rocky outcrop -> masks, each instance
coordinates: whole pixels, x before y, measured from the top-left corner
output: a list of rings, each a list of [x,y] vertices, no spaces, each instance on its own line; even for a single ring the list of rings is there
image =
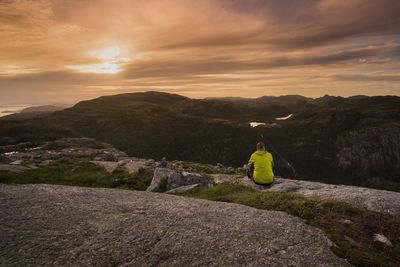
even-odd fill
[[[313,182],[280,178],[275,178],[273,184],[269,186],[261,186],[256,184],[251,180],[246,177],[238,175],[215,174],[210,176],[212,176],[216,184],[223,183],[241,184],[259,190],[275,192],[293,192],[301,194],[308,197],[314,197],[335,199],[350,203],[356,206],[366,208],[373,211],[389,213],[393,215],[400,215],[400,193],[391,191],[379,190],[361,187],[341,185],[335,185]]]
[[[17,172],[21,172],[31,170],[33,169],[28,167],[18,165],[2,164],[0,164],[0,171],[6,171]]]
[[[42,144],[32,143],[25,143],[14,145],[2,146],[0,149],[3,153],[0,159],[4,162],[9,162],[19,160],[31,160],[38,163],[48,160],[57,160],[65,157],[72,158],[95,158],[100,161],[117,161],[129,157],[123,152],[114,148],[108,144],[89,138],[64,138],[58,140],[46,142]]]
[[[261,210],[241,205],[188,198],[148,192],[49,185],[0,186],[0,251],[2,265],[7,266],[308,266],[350,266],[346,261],[334,255],[329,248],[330,243],[320,230],[306,224],[300,219],[281,212]]]
[[[363,176],[380,175],[385,176],[400,177],[400,124],[394,124],[389,127],[369,127],[361,130],[349,132],[341,135],[337,137],[337,143],[338,151],[336,155],[339,167],[340,167],[346,171],[351,171],[356,175]]]
[[[209,179],[198,174],[185,172],[178,172],[171,169],[165,168],[156,168],[154,174],[152,181],[150,185],[146,191],[150,191],[150,192],[155,190],[163,192],[176,188],[183,186],[197,184],[208,187],[212,186],[212,182]]]
[[[117,169],[118,169],[129,172],[130,173],[137,172],[140,168],[149,169],[154,169],[157,163],[153,160],[153,162],[149,162],[149,160],[137,158],[130,157],[119,161],[118,162],[114,161],[101,161],[95,160],[90,162],[104,167],[108,172],[112,172]]]

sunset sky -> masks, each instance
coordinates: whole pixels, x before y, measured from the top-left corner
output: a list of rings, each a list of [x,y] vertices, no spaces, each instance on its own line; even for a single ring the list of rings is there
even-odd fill
[[[266,95],[277,95],[298,94],[317,98],[325,94],[345,96],[362,94],[367,95],[400,95],[400,0],[392,0],[211,0],[0,0],[0,104],[18,104],[71,103],[104,95],[152,90],[175,93],[196,98],[230,96],[255,97]]]

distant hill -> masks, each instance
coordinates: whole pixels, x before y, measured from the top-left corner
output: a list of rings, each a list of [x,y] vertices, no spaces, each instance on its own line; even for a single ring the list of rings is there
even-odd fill
[[[65,109],[65,107],[50,105],[44,105],[40,106],[35,106],[26,108],[20,111],[20,113],[26,113],[43,112],[52,112],[61,110]]]
[[[299,96],[264,97],[253,99],[193,99],[173,94],[154,92],[145,92],[102,97],[87,101],[83,101],[70,108],[50,113],[44,113],[32,118],[19,118],[8,116],[0,119],[0,145],[31,141],[39,142],[64,137],[90,137],[108,143],[132,156],[160,159],[164,156],[171,160],[175,159],[215,164],[220,163],[237,167],[246,163],[258,140],[263,140],[275,158],[275,173],[284,177],[345,184],[359,185],[391,190],[400,190],[400,97],[391,96],[346,98],[326,96],[322,98],[312,99]],[[263,122],[266,126],[250,127],[248,122]],[[276,121],[276,117],[284,117],[293,113],[292,117],[286,120]]]

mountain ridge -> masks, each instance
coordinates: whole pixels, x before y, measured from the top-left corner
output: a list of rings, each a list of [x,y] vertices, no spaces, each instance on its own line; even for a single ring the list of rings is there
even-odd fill
[[[305,102],[285,102],[281,105],[252,105],[219,100],[193,99],[177,95],[155,92],[146,92],[106,96],[91,100],[81,102],[70,108],[30,119],[13,119],[12,117],[1,119],[0,132],[0,145],[4,146],[9,144],[34,140],[41,141],[64,137],[91,137],[111,144],[131,156],[160,159],[164,156],[171,159],[178,159],[215,164],[219,162],[227,165],[240,166],[247,162],[249,156],[253,151],[254,144],[261,140],[265,142],[276,160],[276,173],[284,177],[334,183],[368,186],[380,189],[399,190],[400,156],[396,151],[400,151],[400,98],[395,96],[342,98],[328,97],[316,104]],[[248,122],[264,122],[267,126],[250,127]],[[275,121],[276,117],[284,117],[291,113],[295,114],[289,120]]]

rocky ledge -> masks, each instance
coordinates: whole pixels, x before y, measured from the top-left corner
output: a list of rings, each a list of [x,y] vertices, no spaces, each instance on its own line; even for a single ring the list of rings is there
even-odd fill
[[[275,177],[273,184],[266,186],[256,185],[253,181],[246,177],[241,175],[217,174],[210,174],[208,178],[195,173],[181,172],[165,168],[156,168],[154,174],[151,184],[146,191],[151,191],[155,190],[159,192],[180,192],[192,189],[197,186],[205,186],[209,187],[214,185],[223,183],[240,184],[258,190],[274,192],[294,192],[309,197],[314,197],[340,200],[348,203],[374,211],[392,214],[397,216],[400,215],[400,193],[396,192],[373,189],[353,186],[324,184],[324,183],[287,179]],[[163,191],[156,190],[163,186]]]
[[[294,192],[309,197],[329,198],[343,201],[359,207],[363,207],[373,211],[389,213],[396,216],[400,215],[400,193],[396,192],[353,186],[327,184],[316,182],[279,178],[275,178],[273,184],[269,186],[261,186],[256,184],[246,177],[238,175],[216,174],[210,176],[212,176],[216,184],[221,183],[229,183],[240,184],[251,187],[258,190],[277,192]]]
[[[174,196],[165,194],[109,189],[99,189],[49,185],[21,185],[17,186],[0,186],[0,258],[3,266],[59,266],[63,265],[76,266],[200,266],[350,266],[346,261],[334,255],[329,248],[330,243],[320,230],[305,224],[302,220],[282,212],[259,210],[247,206]]]
[[[330,198],[344,201],[357,206],[380,212],[385,212],[395,215],[400,215],[400,193],[354,186],[334,185],[307,181],[276,178],[274,184],[268,187],[259,186],[243,175],[231,175],[227,173],[244,173],[244,168],[235,169],[231,167],[226,167],[221,164],[215,166],[196,163],[192,163],[187,166],[181,161],[162,161],[158,162],[152,159],[145,159],[133,157],[129,157],[123,152],[114,148],[110,145],[90,138],[66,138],[40,144],[28,143],[0,147],[0,162],[10,164],[0,164],[0,170],[7,170],[19,172],[46,165],[52,161],[63,158],[91,158],[93,163],[104,166],[107,171],[111,172],[118,168],[128,172],[135,172],[142,168],[156,169],[151,186],[147,190],[152,191],[159,187],[161,181],[167,182],[164,186],[165,192],[170,190],[177,191],[188,190],[195,185],[202,186],[210,186],[224,182],[245,185],[258,190],[273,191],[278,192],[283,191],[299,193],[311,197]],[[205,167],[216,174],[200,175],[196,171]]]

